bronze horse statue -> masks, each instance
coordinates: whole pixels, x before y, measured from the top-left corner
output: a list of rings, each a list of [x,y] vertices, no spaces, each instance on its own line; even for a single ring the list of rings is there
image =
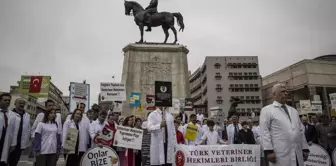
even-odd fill
[[[152,27],[156,27],[161,26],[165,34],[165,39],[163,43],[166,43],[169,36],[169,33],[168,31],[170,28],[173,32],[175,37],[174,44],[177,42],[177,32],[174,26],[175,22],[174,21],[174,17],[176,17],[177,21],[178,24],[180,28],[179,31],[184,30],[184,26],[183,17],[180,13],[160,12],[150,16],[151,18],[151,25]],[[144,27],[149,25],[148,24],[146,17],[146,10],[138,3],[134,1],[127,1],[125,0],[124,7],[125,5],[125,14],[130,16],[132,11],[136,25],[138,25],[140,31],[141,37],[139,43],[143,43],[143,39]]]

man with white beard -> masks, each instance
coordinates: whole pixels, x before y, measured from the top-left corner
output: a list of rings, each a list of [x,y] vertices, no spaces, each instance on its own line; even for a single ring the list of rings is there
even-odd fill
[[[273,86],[272,91],[274,98],[274,102],[261,110],[260,121],[260,131],[261,143],[264,149],[266,156],[265,156],[270,163],[270,166],[304,166],[304,161],[307,160],[309,151],[307,142],[305,138],[304,131],[304,127],[301,121],[297,110],[292,107],[285,104],[288,96],[288,92],[284,84],[277,84]]]

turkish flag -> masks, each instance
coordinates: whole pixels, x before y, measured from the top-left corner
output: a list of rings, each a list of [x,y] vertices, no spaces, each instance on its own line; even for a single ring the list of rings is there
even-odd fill
[[[30,82],[29,93],[39,93],[41,90],[42,80],[42,76],[31,76]]]

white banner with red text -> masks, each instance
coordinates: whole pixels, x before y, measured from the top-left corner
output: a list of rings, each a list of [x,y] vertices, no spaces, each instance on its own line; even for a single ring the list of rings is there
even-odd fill
[[[177,166],[260,166],[260,145],[248,145],[244,144],[236,145],[206,145],[192,146],[177,144],[176,149],[174,157],[175,160],[174,165]]]

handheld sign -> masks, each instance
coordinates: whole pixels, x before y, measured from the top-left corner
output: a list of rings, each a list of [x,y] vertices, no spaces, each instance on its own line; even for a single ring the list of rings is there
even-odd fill
[[[305,166],[312,166],[310,165],[319,166],[331,166],[331,160],[329,155],[325,149],[320,146],[316,144],[311,144],[313,145],[309,146],[309,150],[310,152],[307,161],[305,162],[304,163]]]
[[[197,136],[198,128],[198,126],[192,124],[188,124],[187,127],[186,132],[184,136],[184,138],[191,141],[195,141]]]
[[[81,160],[81,166],[120,166],[119,158],[117,154],[112,148],[105,146],[101,147],[103,148],[98,147],[92,148],[87,151],[83,156]]]

